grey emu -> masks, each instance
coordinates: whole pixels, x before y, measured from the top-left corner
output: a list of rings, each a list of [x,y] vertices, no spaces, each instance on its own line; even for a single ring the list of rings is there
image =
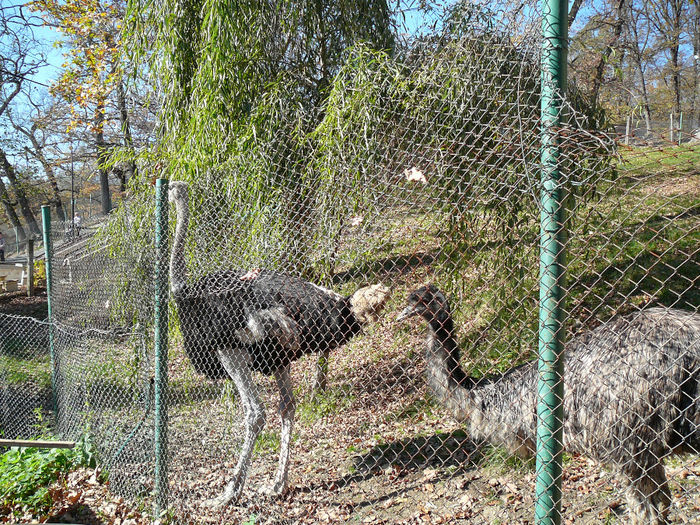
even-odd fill
[[[266,422],[264,407],[259,398],[252,371],[274,375],[280,393],[281,441],[278,467],[272,485],[261,490],[270,494],[282,494],[287,488],[288,464],[295,407],[290,371],[291,363],[304,354],[311,352],[325,352],[344,344],[365,325],[376,318],[388,298],[389,290],[380,284],[361,288],[348,298],[295,277],[272,271],[256,270],[249,272],[229,270],[212,273],[192,284],[187,283],[184,253],[188,222],[188,188],[184,182],[170,182],[169,199],[176,205],[177,219],[170,264],[171,291],[176,304],[186,353],[197,371],[211,378],[230,377],[236,385],[246,416],[246,430],[241,452],[231,480],[221,495],[207,502],[209,506],[221,507],[238,500],[245,483],[255,442]]]
[[[666,524],[671,498],[662,459],[675,452],[700,450],[700,314],[674,309],[651,308],[625,317],[619,317],[577,338],[567,345],[564,372],[564,446],[569,452],[580,453],[613,467],[626,485],[626,496],[632,524]],[[464,423],[473,438],[502,444],[513,454],[530,455],[534,452],[536,417],[536,395],[537,373],[536,362],[530,362],[498,375],[478,380],[467,376],[459,365],[459,352],[448,301],[438,289],[430,284],[413,291],[399,320],[420,314],[429,324],[426,352],[427,365],[426,374],[429,387],[456,419]]]

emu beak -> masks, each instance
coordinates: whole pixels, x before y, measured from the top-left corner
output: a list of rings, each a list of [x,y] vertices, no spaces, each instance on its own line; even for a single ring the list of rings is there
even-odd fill
[[[396,321],[401,321],[411,317],[417,314],[418,314],[418,310],[413,306],[407,306],[405,309],[400,312],[396,318]]]

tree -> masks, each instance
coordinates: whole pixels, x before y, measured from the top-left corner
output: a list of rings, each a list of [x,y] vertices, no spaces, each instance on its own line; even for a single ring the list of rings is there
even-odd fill
[[[603,80],[603,72],[612,52],[617,46],[621,36],[625,22],[625,0],[613,0],[613,13],[610,22],[610,33],[602,50],[599,55],[594,68],[594,74],[592,82],[591,96],[593,104],[597,104],[600,90]]]
[[[691,111],[695,118],[695,124],[696,128],[700,129],[700,1],[694,0],[694,10],[692,13],[692,26],[691,26],[693,45],[693,64],[692,68],[693,74],[693,78],[692,83],[693,89],[691,97]]]
[[[344,51],[361,39],[383,49],[392,48],[391,13],[386,0],[371,2],[352,0],[337,2],[318,0],[267,2],[207,2],[196,0],[167,3],[154,1],[131,3],[129,16],[130,40],[137,43],[130,51],[135,59],[150,57],[152,70],[156,72],[163,92],[161,126],[170,137],[179,136],[180,140],[168,141],[176,152],[181,152],[181,140],[188,136],[187,144],[201,151],[210,137],[217,150],[225,150],[237,134],[236,130],[250,115],[265,93],[272,91],[269,84],[283,81],[288,85],[287,93],[299,92],[298,98],[306,109],[318,108],[326,93],[331,77],[340,67]]]
[[[6,9],[0,9],[0,117],[6,117],[14,100],[18,97],[27,83],[45,61],[41,48],[33,33],[33,28],[38,21],[26,15],[22,6],[12,6]],[[24,219],[32,234],[39,235],[40,231],[28,200],[21,180],[4,146],[0,143],[0,169],[3,176],[8,179]],[[14,203],[9,194],[6,185],[0,181],[0,197],[8,219],[17,230],[20,241],[26,239],[26,233],[14,209]]]
[[[131,152],[125,170],[118,169],[120,186],[124,191],[127,177],[135,173],[134,146],[124,81],[124,71],[120,56],[120,32],[126,4],[125,0],[39,0],[34,3],[35,8],[43,12],[49,24],[61,31],[67,38],[67,60],[62,74],[53,87],[53,93],[64,98],[70,104],[73,117],[71,128],[82,127],[91,132],[100,184],[102,213],[107,215],[113,207],[108,177],[111,171],[110,152],[119,144]]]
[[[628,13],[626,20],[626,35],[625,44],[638,74],[639,82],[638,90],[641,97],[641,104],[642,114],[644,118],[647,134],[651,133],[651,109],[646,77],[647,59],[647,50],[650,42],[651,34],[644,9],[644,2],[641,6],[633,0],[629,0],[627,7]],[[632,89],[636,89],[633,84]],[[631,83],[634,84],[633,78]]]
[[[38,237],[41,236],[41,232],[31,208],[24,186],[13,165],[10,163],[4,150],[0,147],[0,165],[5,177],[9,179],[22,214],[28,227],[33,235]]]
[[[686,19],[688,6],[687,0],[648,0],[650,8],[650,19],[658,31],[660,48],[668,52],[670,60],[666,68],[670,74],[673,98],[672,109],[676,116],[681,113],[681,45],[684,33],[684,23]]]
[[[32,156],[41,165],[50,187],[50,194],[49,203],[53,205],[59,221],[65,221],[66,219],[57,178],[54,171],[53,162],[48,159],[46,152],[46,120],[41,107],[32,102],[30,97],[27,102],[32,109],[33,115],[29,116],[28,122],[20,122],[15,118],[10,115],[10,121],[14,129],[29,140],[29,145],[24,148],[25,152]]]

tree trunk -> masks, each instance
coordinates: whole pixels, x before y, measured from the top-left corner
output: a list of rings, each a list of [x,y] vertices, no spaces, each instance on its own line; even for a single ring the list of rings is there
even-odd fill
[[[568,17],[568,25],[570,29],[572,26],[583,2],[583,0],[574,0],[570,9]]]
[[[101,192],[101,206],[103,215],[108,215],[112,209],[111,196],[109,185],[109,175],[105,165],[107,156],[107,146],[104,137],[104,100],[100,100],[95,115],[95,134],[97,153],[97,164],[98,168]]]
[[[15,128],[29,138],[35,151],[29,150],[40,163],[49,182],[51,189],[52,196],[51,203],[53,204],[58,220],[62,222],[66,220],[59,189],[56,177],[51,164],[46,158],[43,152],[43,148],[35,136],[36,124],[32,126],[31,130],[27,130],[19,125],[13,124]]]
[[[130,159],[126,164],[125,174],[121,179],[121,190],[123,193],[126,189],[126,182],[136,175],[136,164],[134,160],[134,152],[132,136],[131,134],[129,117],[126,104],[126,96],[121,78],[117,84],[117,98],[121,127],[124,139],[124,144],[129,153]]]
[[[605,46],[594,69],[594,73],[592,93],[593,105],[597,104],[600,90],[602,85],[603,77],[605,66],[614,48],[621,36],[624,24],[624,14],[625,0],[618,0],[614,10],[615,16],[612,26],[612,34]]]
[[[692,114],[695,119],[695,127],[700,129],[700,1],[695,0],[695,9],[693,29],[693,48],[694,64],[692,69],[693,73],[693,92],[691,98],[691,106]]]
[[[633,51],[632,54],[636,67],[639,73],[640,81],[640,89],[642,97],[642,110],[645,123],[647,137],[651,132],[651,118],[649,97],[647,88],[645,74],[640,51],[637,46]]]
[[[680,35],[682,31],[683,0],[677,0],[671,3],[672,8],[671,35],[671,44],[670,49],[672,72],[672,80],[674,100],[674,113],[680,117],[681,111],[681,67],[679,63],[680,47]]]
[[[681,113],[681,89],[680,76],[679,53],[679,43],[677,39],[670,49],[671,58],[672,76],[673,98],[673,113],[678,117]]]
[[[56,178],[51,165],[40,150],[38,150],[37,158],[40,162],[49,181],[53,198],[52,199],[52,203],[56,212],[57,217],[59,221],[64,221],[66,220],[59,188]]]
[[[700,2],[696,1],[695,4],[695,32],[693,40],[693,55],[695,58],[693,62],[693,90],[693,108],[695,111],[695,127],[700,129]]]
[[[5,175],[10,182],[26,223],[33,235],[37,236],[41,236],[41,230],[31,209],[28,199],[20,181],[19,181],[13,166],[10,163],[4,151],[0,148],[0,165]]]
[[[0,177],[0,201],[2,204],[8,219],[12,225],[17,231],[18,240],[21,242],[26,239],[26,232],[22,226],[11,201],[5,185]]]

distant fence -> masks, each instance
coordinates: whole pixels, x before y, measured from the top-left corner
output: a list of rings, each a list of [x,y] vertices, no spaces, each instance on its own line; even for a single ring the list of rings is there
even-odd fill
[[[649,146],[677,144],[697,144],[700,140],[700,126],[695,126],[688,117],[681,122],[675,117],[671,126],[671,119],[665,122],[657,120],[652,121],[648,130],[644,120],[637,117],[630,117],[629,122],[618,123],[613,126],[616,133],[622,143],[634,146]]]

